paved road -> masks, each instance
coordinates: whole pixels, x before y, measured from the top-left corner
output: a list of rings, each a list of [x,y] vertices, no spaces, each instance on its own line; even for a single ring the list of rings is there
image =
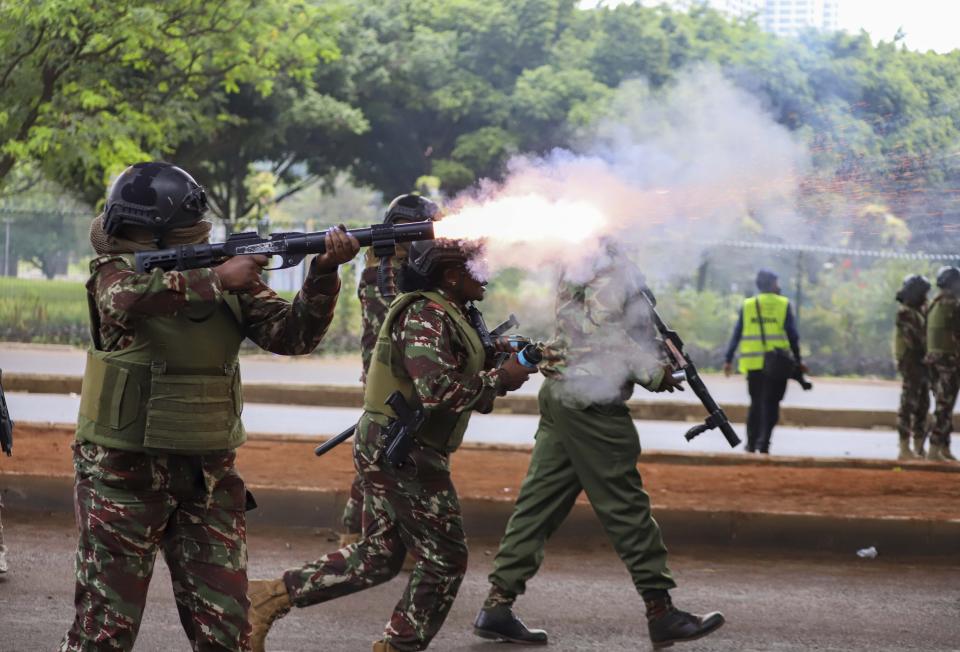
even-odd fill
[[[775,430],[771,449],[774,453],[802,456],[895,459],[897,451],[897,436],[895,431],[780,427]],[[362,411],[350,408],[317,408],[302,406],[258,404],[245,404],[244,423],[250,432],[300,435],[307,436],[336,434],[356,421]],[[729,452],[730,448],[718,431],[711,431],[688,443],[682,436],[691,424],[674,421],[636,421],[643,447],[650,450],[675,450],[689,452]],[[14,420],[61,423],[74,423],[79,405],[79,396],[73,395],[10,393],[6,396]],[[531,445],[537,424],[537,416],[491,414],[472,417],[465,439],[474,442]],[[734,426],[743,439],[746,431],[741,423]]]
[[[673,593],[679,606],[698,611],[722,609],[729,623],[710,638],[674,648],[686,652],[806,652],[810,651],[933,652],[960,650],[960,566],[955,559],[918,563],[902,560],[860,560],[850,555],[777,558],[691,550],[672,555],[672,566],[681,588]],[[517,608],[529,624],[547,628],[553,639],[549,649],[555,652],[649,650],[640,601],[615,555],[604,544],[592,549],[549,550],[546,564]],[[0,584],[0,652],[29,652],[54,649],[72,619],[74,530],[70,521],[62,516],[13,518],[7,515],[5,533],[13,569]],[[271,651],[324,650],[328,652],[369,651],[402,589],[401,578],[380,587],[307,609],[297,609],[277,624],[267,644]],[[471,622],[484,596],[492,541],[473,541],[471,567],[454,607],[432,650],[494,652],[508,648],[480,641],[471,634]],[[251,576],[273,576],[330,548],[325,538],[305,531],[251,531],[250,548]],[[137,649],[144,651],[188,650],[187,642],[179,627],[165,566],[158,562]]]
[[[310,356],[297,358],[257,354],[242,357],[242,374],[246,381],[359,385],[359,356],[335,357]],[[797,384],[791,383],[783,405],[802,407],[896,410],[899,402],[899,383],[891,381],[831,379],[819,380],[814,378],[815,386],[811,392],[803,392]],[[0,369],[11,372],[83,375],[85,351],[63,346],[40,346],[0,343]],[[727,379],[721,375],[707,375],[703,377],[720,404],[746,404],[748,400],[745,381],[739,375]],[[697,402],[692,392],[654,394],[638,390],[634,397],[652,401],[663,400]],[[536,393],[543,378],[535,375],[520,391],[524,393]]]

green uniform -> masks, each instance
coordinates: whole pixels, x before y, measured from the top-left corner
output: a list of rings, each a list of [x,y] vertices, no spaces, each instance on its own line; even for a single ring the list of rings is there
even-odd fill
[[[485,354],[479,339],[460,308],[441,292],[403,294],[393,303],[380,331],[365,391],[365,411],[359,422],[354,447],[354,460],[363,486],[363,535],[360,541],[284,574],[284,583],[293,606],[302,607],[322,602],[378,585],[398,575],[408,551],[415,561],[407,586],[385,629],[384,639],[400,651],[425,649],[441,627],[451,607],[467,568],[467,550],[458,497],[450,476],[449,456],[459,445],[471,411],[489,412],[500,388],[500,371],[484,370]],[[392,415],[383,401],[394,388],[403,392],[411,405],[421,404],[428,415],[405,466],[397,469],[383,457],[385,427]]]
[[[547,350],[548,363],[541,368],[547,378],[539,394],[540,418],[530,465],[489,577],[492,589],[486,606],[512,603],[514,598],[525,591],[527,581],[535,575],[544,557],[544,544],[562,523],[583,490],[639,591],[675,587],[667,565],[667,554],[636,464],[640,448],[638,435],[625,403],[635,383],[654,389],[662,383],[661,345],[656,341],[646,306],[639,295],[639,275],[628,265],[602,272],[585,285],[562,284],[557,307],[558,334]]]
[[[927,355],[925,359],[931,370],[932,385],[935,401],[934,417],[930,437],[931,445],[949,446],[952,429],[952,416],[960,385],[960,300],[949,292],[941,291],[932,301],[927,317]]]
[[[894,350],[898,370],[903,380],[900,405],[898,413],[898,433],[902,442],[911,439],[917,442],[917,450],[921,448],[926,435],[930,400],[930,372],[924,360],[926,353],[926,318],[923,310],[907,305],[901,305],[897,312]]]
[[[246,439],[240,417],[242,407],[237,356],[240,343],[246,336],[274,354],[304,354],[316,347],[331,321],[338,289],[338,277],[311,272],[293,303],[283,300],[264,284],[240,294],[226,294],[211,269],[143,274],[133,272],[128,256],[108,255],[93,260],[88,288],[95,345],[88,356],[74,451],[76,512],[79,536],[76,564],[76,617],[59,650],[131,650],[136,638],[157,551],[162,551],[170,571],[180,619],[193,650],[242,650],[248,647],[245,511],[249,499],[242,479],[235,469],[235,448]]]

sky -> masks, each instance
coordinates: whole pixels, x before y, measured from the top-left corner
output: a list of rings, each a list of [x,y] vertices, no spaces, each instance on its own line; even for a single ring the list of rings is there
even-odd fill
[[[906,34],[905,44],[911,49],[944,52],[960,48],[960,0],[840,0],[840,22],[843,29],[854,32],[862,28],[872,35],[874,41],[892,39],[901,26]]]

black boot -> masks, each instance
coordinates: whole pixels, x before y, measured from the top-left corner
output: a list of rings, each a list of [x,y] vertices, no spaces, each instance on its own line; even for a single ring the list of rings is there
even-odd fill
[[[545,645],[548,641],[547,633],[543,630],[529,630],[520,619],[516,617],[510,606],[504,605],[481,608],[474,624],[474,632],[477,636],[488,639],[525,645]]]
[[[682,611],[673,606],[670,597],[668,595],[645,600],[649,633],[654,649],[659,649],[669,647],[675,643],[699,639],[713,632],[723,625],[725,621],[723,615],[718,612],[713,612],[703,616],[699,616]]]

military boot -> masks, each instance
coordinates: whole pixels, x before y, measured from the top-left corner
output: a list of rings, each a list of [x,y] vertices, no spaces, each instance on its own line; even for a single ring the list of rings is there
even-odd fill
[[[485,607],[480,610],[474,624],[474,633],[482,638],[525,645],[546,645],[548,641],[547,633],[543,630],[538,629],[530,630],[524,624],[513,612],[511,607],[507,605],[498,605],[490,607]]]
[[[917,459],[917,455],[911,450],[908,439],[903,438],[899,440],[899,451],[898,460],[903,461]]]
[[[8,573],[9,567],[6,555],[7,553],[7,547],[4,545],[0,545],[0,574]]]
[[[265,652],[265,640],[273,623],[288,613],[292,605],[283,580],[251,580],[249,584],[248,593],[250,604],[248,615],[248,620],[251,627],[251,646],[252,652]]]
[[[926,454],[924,449],[925,437],[920,436],[913,438],[914,447],[914,451],[916,455],[919,459],[925,458]]]
[[[955,462],[957,459],[952,453],[950,449],[950,444],[949,442],[943,445],[941,449],[941,454],[946,460]]]
[[[951,461],[943,453],[943,445],[931,442],[929,445],[926,459],[930,461],[945,462]]]
[[[675,643],[696,640],[708,635],[723,625],[725,621],[723,615],[718,612],[712,612],[702,616],[691,614],[680,610],[673,606],[671,599],[665,591],[663,596],[645,599],[649,633],[654,650],[669,647]]]
[[[387,641],[381,641],[373,642],[372,652],[401,652],[393,646]]]

